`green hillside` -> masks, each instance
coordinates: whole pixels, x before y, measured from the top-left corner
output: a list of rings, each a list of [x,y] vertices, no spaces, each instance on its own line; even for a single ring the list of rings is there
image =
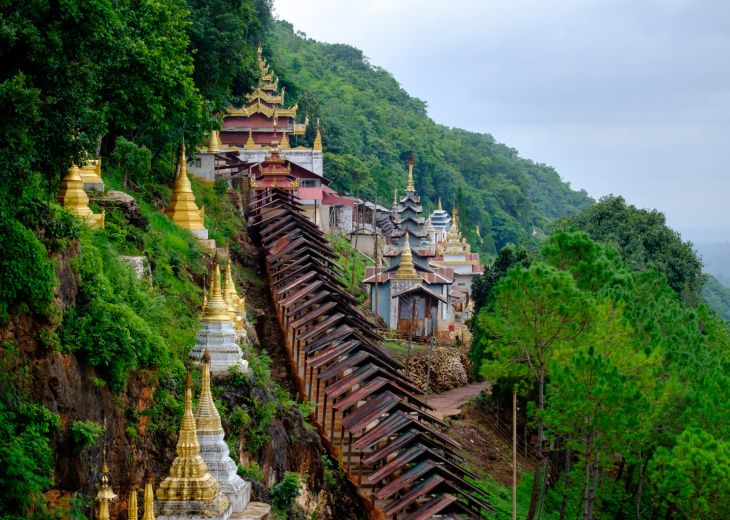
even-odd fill
[[[507,243],[524,242],[535,227],[541,231],[551,219],[585,209],[592,202],[586,193],[573,191],[552,167],[521,158],[516,150],[495,141],[491,135],[475,133],[439,125],[427,116],[427,103],[409,95],[388,71],[370,64],[361,51],[349,45],[322,43],[295,33],[292,25],[284,21],[278,21],[264,50],[286,89],[286,106],[299,102],[298,120],[303,121],[308,115],[310,124],[307,134],[291,141],[296,145],[311,145],[316,132],[316,121],[320,119],[325,157],[325,174],[332,179],[334,188],[370,197],[376,191],[382,204],[389,207],[396,187],[402,192],[407,182],[407,160],[410,138],[414,138],[416,189],[423,198],[424,210],[434,210],[440,195],[445,209],[450,210],[458,200],[465,235],[474,246],[480,243],[474,232],[478,224],[483,240],[481,252],[493,254]]]

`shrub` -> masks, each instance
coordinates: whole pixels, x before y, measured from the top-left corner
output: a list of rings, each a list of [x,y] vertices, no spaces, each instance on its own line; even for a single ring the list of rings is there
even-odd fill
[[[239,464],[238,467],[238,475],[244,478],[248,478],[253,480],[260,481],[263,479],[263,472],[255,461],[251,461],[250,465],[249,467],[245,467]]]
[[[271,491],[271,504],[274,509],[287,513],[290,512],[293,506],[294,499],[301,495],[302,485],[299,474],[295,472],[286,472],[284,478],[273,487]],[[301,477],[305,480],[309,477],[306,473]]]
[[[219,179],[214,182],[213,189],[216,194],[220,197],[225,196],[229,188],[229,185],[227,181],[223,179]]]
[[[95,443],[98,436],[104,432],[102,425],[93,421],[87,420],[85,421],[75,421],[70,428],[76,451],[81,451],[87,447]]]
[[[0,221],[0,324],[6,324],[9,318],[8,310],[11,305],[27,301],[32,308],[39,312],[46,312],[54,297],[54,289],[56,281],[53,262],[48,260],[46,249],[30,230],[16,220],[9,219]]]

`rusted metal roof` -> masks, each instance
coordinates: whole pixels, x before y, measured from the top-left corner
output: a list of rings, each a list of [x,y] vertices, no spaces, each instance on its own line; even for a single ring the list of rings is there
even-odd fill
[[[379,499],[384,500],[405,487],[413,484],[419,481],[420,478],[427,475],[431,470],[435,469],[436,464],[430,461],[425,461],[418,464],[404,472],[401,475],[384,486],[373,494]]]
[[[428,414],[423,414],[417,415],[420,409],[412,404],[405,401],[391,391],[386,390],[356,409],[342,420],[342,425],[349,431],[354,434],[364,429],[371,423],[386,413],[392,413],[392,411],[397,410],[407,413],[415,413],[414,417],[418,417],[426,421],[446,426],[444,422]]]
[[[340,313],[331,316],[326,319],[310,329],[307,330],[296,338],[300,341],[306,341],[311,338],[333,326],[337,323],[344,318],[344,314]]]
[[[327,290],[322,290],[311,296],[313,297],[303,302],[286,313],[286,317],[292,317],[310,307],[321,302],[322,300],[327,298],[330,294]]]
[[[307,363],[314,368],[318,368],[349,352],[353,349],[361,345],[361,342],[356,340],[351,340],[331,347],[324,350],[315,356],[307,358]]]
[[[297,319],[297,320],[292,321],[289,325],[292,329],[297,330],[300,328],[309,324],[314,320],[319,318],[333,308],[337,306],[337,302],[330,302],[319,306],[314,310]]]
[[[438,450],[449,456],[449,458],[444,457],[444,459],[463,463],[465,461],[449,449],[440,444],[416,429],[411,429],[402,433],[394,440],[388,443],[374,452],[362,461],[369,465],[373,465],[400,450],[408,446],[418,443],[425,445],[431,449],[433,453],[437,453],[433,450]]]
[[[295,293],[291,295],[279,302],[279,305],[283,308],[287,308],[300,300],[304,297],[314,292],[317,288],[323,284],[323,280],[317,280],[304,287]]]
[[[416,501],[420,496],[432,494],[432,490],[445,480],[439,475],[434,474],[421,481],[421,482],[410,489],[410,490],[397,500],[390,503],[383,509],[383,513],[387,516],[391,516],[401,511]]]
[[[349,394],[335,405],[332,407],[338,410],[345,410],[366,399],[375,392],[382,390],[388,390],[399,396],[408,398],[409,402],[417,403],[423,409],[428,409],[432,410],[434,409],[418,399],[413,394],[402,388],[389,378],[379,376],[374,379],[361,386]]]
[[[442,495],[438,495],[432,499],[415,512],[405,517],[403,520],[427,520],[440,513],[457,501],[456,497],[449,494],[444,494]]]
[[[451,437],[434,429],[426,423],[419,421],[417,416],[410,415],[398,410],[390,415],[370,430],[365,433],[353,443],[353,447],[360,451],[370,448],[378,442],[394,435],[402,430],[412,428],[418,430],[456,448],[461,448],[461,445]]]
[[[284,294],[294,289],[303,284],[309,280],[311,280],[317,276],[317,272],[313,271],[303,275],[275,292],[277,296]]]

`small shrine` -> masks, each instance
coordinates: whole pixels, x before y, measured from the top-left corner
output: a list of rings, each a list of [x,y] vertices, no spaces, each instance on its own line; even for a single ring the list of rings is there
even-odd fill
[[[173,187],[173,193],[169,204],[166,209],[167,216],[179,226],[189,230],[198,238],[204,240],[208,240],[208,231],[204,225],[204,208],[199,209],[195,203],[195,198],[193,194],[190,182],[187,176],[185,147],[183,146],[180,164],[180,172]]]
[[[170,470],[170,476],[162,481],[157,491],[156,514],[157,520],[178,520],[182,518],[200,520],[228,520],[234,507],[221,491],[219,482],[207,471],[207,466],[200,454],[200,447],[197,436],[197,426],[192,410],[192,380],[188,371],[185,382],[185,407],[177,447],[177,455]]]
[[[56,197],[56,201],[65,208],[72,214],[86,221],[91,227],[104,228],[104,211],[100,214],[94,214],[88,206],[89,199],[84,190],[83,180],[80,175],[78,167],[74,164],[69,168],[66,176],[62,179],[59,193]]]
[[[234,319],[235,311],[231,305],[230,309],[222,293],[219,255],[216,253],[213,264],[213,271],[210,278],[209,296],[204,298],[205,302],[201,315],[200,330],[196,337],[196,344],[188,355],[192,360],[200,361],[207,349],[211,359],[210,370],[215,373],[226,373],[229,368],[238,364],[244,372],[248,370],[248,362],[242,359],[242,352],[237,342],[238,337],[234,327]]]
[[[470,291],[473,277],[483,273],[484,267],[479,260],[479,253],[471,253],[471,246],[462,235],[459,229],[458,211],[454,207],[452,222],[445,240],[437,244],[437,255],[432,263],[444,267],[453,268],[454,274],[453,297],[464,297],[464,306],[468,305],[470,297]]]
[[[233,513],[239,513],[245,510],[250,500],[251,483],[243,480],[237,473],[237,465],[231,458],[228,446],[224,440],[225,433],[222,427],[220,416],[213,402],[210,385],[211,376],[210,371],[211,357],[206,349],[202,358],[202,387],[195,413],[195,417],[197,436],[200,447],[200,455],[205,463],[208,471],[220,485],[221,492],[226,495],[233,507]]]

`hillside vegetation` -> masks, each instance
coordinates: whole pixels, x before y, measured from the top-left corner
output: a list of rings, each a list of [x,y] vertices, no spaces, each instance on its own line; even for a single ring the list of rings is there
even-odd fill
[[[407,183],[407,161],[410,138],[414,138],[416,188],[427,211],[433,211],[440,196],[445,210],[450,210],[455,202],[459,205],[464,235],[474,247],[479,246],[483,252],[493,254],[507,243],[519,243],[528,239],[533,229],[543,230],[551,219],[585,209],[592,202],[586,193],[573,191],[552,167],[521,158],[516,150],[495,141],[491,135],[475,133],[439,125],[428,117],[426,103],[409,95],[389,72],[370,63],[360,50],[348,45],[321,43],[295,32],[291,23],[280,21],[275,23],[269,46],[265,49],[287,93],[286,106],[299,102],[298,120],[309,116],[310,125],[307,134],[294,140],[294,144],[311,145],[315,134],[316,120],[320,120],[325,158],[325,174],[332,179],[334,188],[371,197],[377,191],[380,203],[389,208],[396,187],[402,195]],[[474,232],[477,225],[484,240],[480,241]]]

